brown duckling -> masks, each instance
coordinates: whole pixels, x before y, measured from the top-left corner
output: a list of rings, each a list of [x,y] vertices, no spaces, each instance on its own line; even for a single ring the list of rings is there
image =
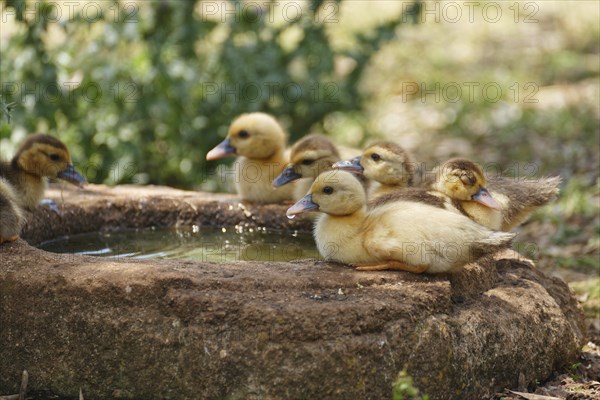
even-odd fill
[[[508,231],[524,222],[534,210],[552,200],[558,194],[559,177],[542,178],[538,180],[522,179],[511,179],[503,177],[498,177],[487,179],[480,166],[470,160],[457,158],[448,161],[435,169],[431,175],[426,178],[425,185],[432,189],[440,192],[451,198],[457,208],[475,221],[492,229]]]
[[[421,273],[441,273],[458,271],[466,264],[508,246],[515,235],[509,233],[493,231],[460,214],[415,201],[390,201],[367,210],[365,191],[357,179],[348,172],[332,170],[321,174],[312,185],[308,194],[287,211],[289,217],[308,211],[319,211],[323,213],[315,223],[314,236],[320,253],[327,259],[355,265],[361,270],[376,270],[393,269]]]
[[[65,144],[55,137],[45,134],[35,134],[26,139],[10,162],[0,162],[0,177],[4,178],[14,189],[20,206],[28,210],[34,209],[43,198],[47,182],[46,178],[63,180],[79,186],[85,185],[86,180],[75,168],[72,164],[70,154]]]
[[[11,185],[2,178],[0,178],[0,243],[8,241],[13,241],[17,239],[25,222],[25,219],[22,211],[18,205],[18,199]]]
[[[280,174],[288,163],[289,159],[286,150],[287,136],[280,124],[270,115],[256,112],[241,115],[233,121],[229,129],[226,139],[206,154],[206,160],[214,160],[229,156],[238,156],[239,162],[236,167],[236,185],[238,194],[245,200],[261,203],[276,203],[293,199],[294,185],[287,185],[273,189],[271,184],[274,178]]]
[[[416,169],[416,164],[412,155],[400,145],[392,142],[382,141],[371,145],[363,152],[361,156],[348,160],[338,162],[334,164],[333,168],[340,169],[355,173],[362,174],[368,178],[378,183],[372,186],[369,192],[370,199],[408,187],[412,186]]]

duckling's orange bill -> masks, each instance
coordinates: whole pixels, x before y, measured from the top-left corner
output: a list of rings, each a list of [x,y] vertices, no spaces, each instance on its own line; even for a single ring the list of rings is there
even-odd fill
[[[237,149],[231,145],[230,139],[227,138],[214,148],[208,152],[206,156],[206,160],[214,160],[222,158],[227,156],[236,154]]]
[[[498,210],[502,209],[501,205],[493,198],[487,189],[481,188],[476,194],[472,196],[472,200],[484,205],[490,208]]]
[[[305,196],[287,210],[286,215],[289,217],[293,218],[293,216],[309,211],[314,210],[318,210],[319,206],[313,202],[312,195],[308,194]]]
[[[273,180],[272,185],[275,188],[279,187],[297,179],[302,178],[302,175],[296,173],[293,167],[289,166],[283,170],[282,173]]]
[[[66,181],[80,187],[84,186],[88,182],[75,168],[72,164],[67,164],[67,168],[57,174],[58,178]]]
[[[339,161],[333,164],[332,169],[339,169],[358,174],[362,174],[364,170],[363,166],[360,164],[361,156],[359,156],[352,159],[348,160]]]

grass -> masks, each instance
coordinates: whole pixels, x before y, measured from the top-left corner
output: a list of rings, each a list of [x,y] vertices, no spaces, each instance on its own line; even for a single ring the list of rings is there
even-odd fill
[[[591,319],[600,319],[600,276],[592,279],[576,282],[571,282],[570,286],[574,291],[582,303],[586,318]]]

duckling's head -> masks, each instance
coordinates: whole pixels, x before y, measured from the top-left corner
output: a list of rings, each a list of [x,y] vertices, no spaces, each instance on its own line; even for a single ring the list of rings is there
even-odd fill
[[[480,166],[470,160],[457,158],[449,160],[437,169],[433,188],[438,191],[445,194],[453,199],[464,201],[475,201],[494,209],[501,209],[500,205],[490,194],[486,187],[486,178]]]
[[[363,186],[351,173],[337,170],[332,170],[320,174],[313,183],[308,194],[287,210],[288,217],[308,211],[320,211],[331,215],[340,216],[350,215],[365,207],[366,201],[366,195]]]
[[[273,182],[273,186],[277,187],[285,184],[291,181],[302,178],[315,178],[322,172],[330,170],[333,163],[337,162],[340,158],[338,150],[332,142],[325,136],[317,134],[311,134],[298,141],[292,148],[290,158],[290,163],[287,167]]]
[[[206,154],[206,160],[213,160],[232,155],[239,155],[244,156],[250,159],[267,159],[279,152],[283,152],[286,142],[286,135],[279,123],[271,116],[267,114],[258,112],[254,113],[243,114],[234,120],[230,126],[226,139]]]
[[[347,161],[342,161],[334,164],[334,168],[343,169],[351,172],[362,173],[368,178],[383,184],[389,185],[408,186],[412,185],[416,166],[413,158],[410,153],[400,146],[392,142],[378,142],[368,147],[361,156]]]
[[[21,146],[12,161],[14,166],[32,175],[54,179],[61,179],[80,186],[86,183],[85,179],[74,167],[71,162],[71,158],[68,150],[64,143],[57,139],[47,134],[36,134],[29,137]]]

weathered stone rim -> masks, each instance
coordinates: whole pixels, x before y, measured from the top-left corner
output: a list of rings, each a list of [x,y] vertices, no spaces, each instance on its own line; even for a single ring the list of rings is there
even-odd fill
[[[240,201],[236,196],[229,194],[216,194],[186,191],[160,186],[148,186],[124,185],[112,188],[104,185],[89,185],[84,189],[54,186],[47,193],[48,197],[57,203],[58,212],[47,206],[41,206],[28,215],[28,220],[38,222],[26,224],[21,236],[34,246],[46,241],[70,235],[101,231],[153,228],[166,228],[184,226],[213,226],[217,227],[241,225],[248,228],[266,226],[278,231],[291,231],[312,232],[312,223],[309,217],[303,216],[290,220],[284,215],[289,205],[274,204],[260,205]],[[135,199],[128,195],[132,191],[138,193]]]
[[[171,399],[200,398],[387,398],[398,372],[406,367],[420,389],[430,394],[432,400],[453,398],[478,399],[489,397],[504,388],[546,379],[558,366],[575,361],[585,335],[584,316],[564,281],[547,277],[530,262],[510,250],[468,266],[453,276],[429,276],[398,272],[359,272],[340,264],[319,261],[214,263],[173,260],[118,260],[89,256],[47,253],[20,241],[0,246],[0,372],[0,393],[13,393],[23,370],[27,368],[38,389],[49,389],[62,396],[75,396],[80,386],[91,398]],[[93,186],[87,191],[65,191],[60,215],[44,207],[35,211],[23,235],[32,243],[53,235],[101,227],[113,229],[192,225],[220,225],[226,222],[302,230],[311,225],[310,220],[286,220],[283,205],[237,205],[235,197],[178,191],[166,188],[126,186],[113,189]],[[89,219],[86,227],[77,227],[83,217]],[[51,197],[60,198],[56,191],[50,191]]]

